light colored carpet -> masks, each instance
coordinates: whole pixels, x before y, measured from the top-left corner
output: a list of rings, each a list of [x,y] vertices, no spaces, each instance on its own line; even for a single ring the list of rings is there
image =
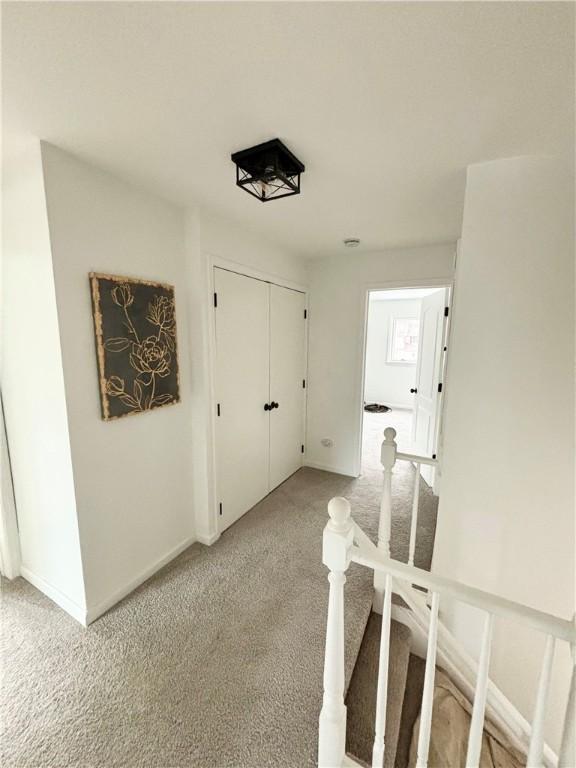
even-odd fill
[[[351,500],[356,521],[375,539],[380,491],[379,473],[368,473],[355,480],[305,467],[250,511],[209,549],[197,543],[86,630],[23,580],[3,583],[1,642],[2,667],[1,760],[4,768],[167,768],[236,766],[246,768],[315,766],[317,743],[317,719],[321,704],[323,658],[328,585],[321,559],[321,532],[327,520],[326,504],[333,495],[345,495]],[[346,584],[347,673],[350,677],[371,607],[371,572],[353,565]],[[393,526],[400,552],[407,541],[409,497],[395,502]],[[427,539],[430,519],[423,517]]]
[[[370,467],[380,469],[380,448],[384,429],[390,426],[396,430],[396,443],[400,452],[412,453],[412,438],[413,416],[412,411],[396,408],[386,413],[376,414],[364,411],[363,420],[362,464],[364,469]]]
[[[396,409],[384,414],[363,413],[362,477],[353,483],[361,487],[371,487],[372,495],[382,486],[382,467],[380,461],[380,450],[384,429],[390,426],[395,428],[397,432],[396,440],[400,450],[410,452],[410,440],[412,420],[411,412]],[[412,496],[415,470],[412,464],[398,460],[395,465],[392,480],[392,518],[391,553],[394,558],[406,562],[408,558]],[[420,486],[418,521],[416,537],[415,566],[429,570],[431,566],[436,524],[438,501],[425,481],[421,477]]]

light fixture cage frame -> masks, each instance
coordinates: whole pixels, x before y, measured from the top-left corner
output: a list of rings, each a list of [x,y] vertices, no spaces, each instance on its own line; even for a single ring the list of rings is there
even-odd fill
[[[264,202],[298,194],[301,190],[301,175],[305,170],[305,166],[284,144],[280,139],[275,139],[232,154],[231,158],[236,166],[236,184],[258,200]]]

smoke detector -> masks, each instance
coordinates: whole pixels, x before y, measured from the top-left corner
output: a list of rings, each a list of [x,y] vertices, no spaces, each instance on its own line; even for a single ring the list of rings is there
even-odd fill
[[[360,242],[361,241],[357,238],[345,238],[343,242],[346,247],[349,248],[355,248],[359,246]]]

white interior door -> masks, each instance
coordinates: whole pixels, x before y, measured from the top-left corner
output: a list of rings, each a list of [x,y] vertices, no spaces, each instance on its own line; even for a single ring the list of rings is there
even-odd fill
[[[270,410],[270,490],[279,485],[302,465],[302,447],[304,439],[304,416],[305,390],[303,384],[306,374],[305,343],[305,294],[275,285],[270,285],[270,400],[278,406]]]
[[[215,313],[216,343],[216,392],[219,415],[216,419],[216,442],[217,466],[216,471],[217,501],[220,511],[220,530],[223,531],[267,494],[269,489],[269,411],[263,409],[269,402],[269,284],[215,267],[214,280],[217,302]]]
[[[444,323],[447,289],[440,289],[422,299],[421,306],[418,357],[416,371],[413,417],[412,452],[416,454],[431,457],[436,451],[440,396],[439,385],[441,380],[443,351]],[[422,475],[428,484],[433,485],[433,469],[428,466],[422,466]]]

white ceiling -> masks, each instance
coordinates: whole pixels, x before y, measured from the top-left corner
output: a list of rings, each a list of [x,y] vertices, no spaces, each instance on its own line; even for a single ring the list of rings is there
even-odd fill
[[[360,250],[452,240],[459,236],[466,165],[474,162],[529,153],[571,153],[573,144],[573,79],[574,7],[572,3],[360,3],[229,3],[3,2],[3,82],[5,138],[30,132],[178,203],[205,206],[295,252],[314,257],[339,251],[343,237],[361,237]],[[236,187],[229,153],[278,136],[307,164],[300,196],[262,204]]]

